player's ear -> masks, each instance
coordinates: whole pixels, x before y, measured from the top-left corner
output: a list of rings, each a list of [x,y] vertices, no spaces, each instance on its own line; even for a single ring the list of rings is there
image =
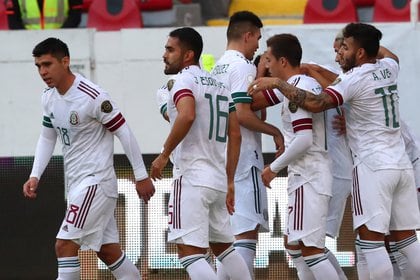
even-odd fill
[[[192,50],[187,50],[184,55],[184,61],[189,61],[187,62],[194,61],[194,51]]]
[[[63,65],[66,69],[67,66],[68,68],[70,64],[70,58],[68,56],[64,56],[61,61]]]
[[[358,48],[358,50],[356,52],[356,57],[359,59],[364,58],[362,57],[366,57],[366,52],[364,48]]]

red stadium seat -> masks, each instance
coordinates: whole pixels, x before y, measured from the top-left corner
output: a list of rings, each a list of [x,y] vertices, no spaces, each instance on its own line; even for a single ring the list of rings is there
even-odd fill
[[[375,0],[353,0],[353,4],[354,3],[356,7],[369,7],[374,5],[375,4]],[[376,1],[380,1],[382,0],[378,0]]]
[[[6,11],[6,7],[4,3],[4,1],[0,1],[0,30],[7,30],[9,29],[7,15]]]
[[[139,6],[136,4],[136,0],[93,0],[90,5],[88,10],[87,27],[90,28],[95,28],[99,31],[110,31],[119,30],[122,28],[139,28],[144,26],[142,20]]]
[[[373,14],[373,22],[397,22],[410,21],[410,0],[376,0],[375,2]]]
[[[303,18],[303,23],[345,23],[358,21],[357,11],[355,6],[352,0],[308,0],[308,1],[305,7]]]
[[[140,9],[143,11],[151,11],[168,10],[172,9],[173,3],[173,1],[171,0],[139,0]]]

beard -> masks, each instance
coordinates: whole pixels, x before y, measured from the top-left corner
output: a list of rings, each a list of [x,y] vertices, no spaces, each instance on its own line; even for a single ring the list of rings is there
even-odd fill
[[[176,62],[170,64],[167,62],[165,62],[164,74],[165,73],[166,75],[170,75],[177,74],[180,70],[181,72],[182,68],[180,64]]]
[[[356,61],[355,56],[354,56],[347,58],[343,58],[341,67],[343,70],[343,72],[346,72],[350,70],[356,66]]]

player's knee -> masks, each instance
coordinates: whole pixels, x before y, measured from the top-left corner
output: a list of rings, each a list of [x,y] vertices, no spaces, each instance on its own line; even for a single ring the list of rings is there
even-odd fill
[[[79,245],[70,240],[57,239],[55,245],[56,256],[58,257],[77,256],[78,252],[78,250],[80,247]]]

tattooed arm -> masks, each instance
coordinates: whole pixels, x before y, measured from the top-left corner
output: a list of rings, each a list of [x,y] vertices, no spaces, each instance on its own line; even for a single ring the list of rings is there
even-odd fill
[[[256,91],[266,89],[271,89],[278,88],[283,95],[298,106],[308,111],[315,113],[321,112],[331,108],[337,107],[337,104],[333,97],[332,97],[324,91],[318,95],[314,95],[313,93],[297,88],[278,78],[269,78],[265,77],[263,78],[259,78],[252,82],[248,88],[248,92],[252,95]]]

